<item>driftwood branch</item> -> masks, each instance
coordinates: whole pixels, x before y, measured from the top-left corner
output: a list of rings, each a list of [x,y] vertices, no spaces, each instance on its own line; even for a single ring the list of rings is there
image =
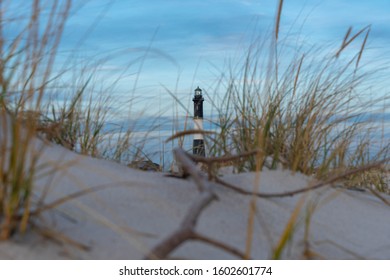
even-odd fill
[[[187,154],[181,149],[175,149],[174,151],[176,158],[186,173],[187,171],[193,178],[200,192],[200,194],[190,207],[179,228],[150,251],[144,259],[164,259],[173,251],[183,243],[189,240],[198,240],[212,245],[242,258],[244,257],[244,254],[233,248],[219,241],[211,239],[195,232],[195,228],[198,220],[202,212],[213,200],[217,199],[216,194],[212,191],[208,182],[204,177],[199,169]]]
[[[183,221],[181,225],[184,228],[188,228],[192,229],[196,227],[197,220],[203,209],[205,209],[212,201],[213,200],[217,198],[217,197],[213,192],[209,191],[203,191],[198,197],[196,201],[195,200],[188,211],[186,216]]]
[[[207,206],[216,196],[212,192],[204,191],[197,199],[192,205],[188,211],[179,229],[177,230],[155,247],[152,250],[146,257],[146,259],[164,259],[174,250],[184,242],[194,237],[195,227],[198,219],[201,213]]]
[[[174,154],[176,158],[176,159],[180,164],[182,168],[184,173],[190,174],[193,178],[195,182],[198,187],[199,191],[204,191],[209,189],[207,186],[207,182],[203,176],[203,174],[201,171],[194,163],[184,150],[180,149],[174,149]]]
[[[386,163],[390,161],[390,158],[386,158],[386,159],[361,167],[349,170],[339,175],[335,175],[324,181],[299,189],[293,191],[289,191],[280,193],[255,193],[248,191],[244,190],[239,187],[229,183],[217,177],[213,179],[218,183],[239,193],[245,195],[254,195],[261,198],[284,197],[291,196],[310,191],[327,186],[328,185],[336,182],[349,176],[372,169],[377,168]]]
[[[175,149],[174,153],[178,162],[186,173],[192,176],[200,192],[200,194],[190,207],[179,228],[155,247],[146,255],[145,259],[161,259],[165,258],[173,251],[183,243],[189,240],[197,240],[214,246],[241,258],[245,259],[245,254],[234,248],[217,240],[212,239],[196,232],[195,228],[202,211],[214,200],[218,198],[211,189],[210,185],[199,168],[196,166],[195,162],[202,162],[211,165],[215,162],[223,162],[227,160],[235,160],[245,156],[254,154],[258,151],[247,153],[249,154],[219,159],[207,159],[191,156],[186,153],[181,149]],[[354,174],[372,169],[382,165],[390,160],[390,158],[388,158],[369,165],[347,171],[339,175],[335,175],[324,181],[297,190],[279,193],[255,193],[244,190],[234,185],[224,181],[216,176],[213,178],[216,182],[241,194],[255,196],[263,198],[282,197],[291,196],[310,191],[326,186],[346,177],[350,176]]]
[[[202,163],[206,165],[207,167],[208,176],[208,180],[213,180],[216,176],[215,171],[214,173],[213,168],[214,164],[221,163],[227,163],[241,160],[244,158],[256,155],[261,151],[259,150],[255,150],[253,151],[245,152],[238,155],[225,156],[221,157],[212,157],[208,158],[200,156],[194,155],[189,155],[191,159],[195,162]]]

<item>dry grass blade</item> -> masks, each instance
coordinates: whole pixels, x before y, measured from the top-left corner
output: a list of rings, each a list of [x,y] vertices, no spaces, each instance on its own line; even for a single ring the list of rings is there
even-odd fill
[[[301,70],[305,55],[303,54],[299,62],[299,64],[295,77],[294,81],[293,94],[293,99],[296,95],[296,93],[298,86],[297,88],[299,77]]]
[[[75,247],[79,249],[79,250],[88,251],[92,248],[91,247],[80,242],[76,241],[61,233],[47,228],[39,227],[36,229],[38,233],[45,237],[50,239],[62,245],[70,245]]]
[[[300,199],[296,205],[287,223],[278,243],[273,253],[272,259],[280,259],[282,255],[284,249],[287,243],[292,237],[297,220],[298,217],[305,200],[304,196],[300,198]]]
[[[369,28],[366,33],[365,37],[361,46],[360,53],[359,51],[358,57],[356,63],[356,68],[360,67],[359,66],[359,63],[361,59],[368,37],[371,30],[371,28]]]
[[[257,207],[256,201],[252,198],[249,204],[249,213],[247,221],[246,236],[245,256],[246,260],[251,258],[252,246],[254,231],[255,215],[257,211]]]
[[[349,28],[346,37],[344,39],[343,43],[340,48],[337,52],[335,56],[338,58],[342,51],[347,48],[349,44],[350,44],[359,36],[365,31],[368,30],[370,30],[371,27],[369,26],[365,26],[367,27],[363,28],[360,30],[353,36],[348,40],[345,40],[348,38],[347,35],[349,36],[350,32],[351,32],[351,28]],[[366,36],[367,38],[367,35]]]
[[[352,27],[349,27],[344,38],[341,46],[344,46],[346,43],[348,39],[350,34],[351,34],[352,30]]]
[[[363,260],[368,259],[363,256],[358,254],[355,252],[336,242],[332,240],[323,240],[325,241],[318,242],[318,244],[325,243],[331,244],[332,245],[337,248],[343,251],[348,254],[354,258],[358,260]]]
[[[42,206],[34,211],[32,211],[30,215],[32,216],[36,216],[46,211],[54,208],[69,201],[82,196],[106,189],[115,187],[120,186],[127,183],[127,182],[123,181],[125,182],[116,182],[115,186],[111,184],[111,183],[93,187],[73,193],[69,195],[65,196],[50,203]]]
[[[277,42],[279,36],[279,32],[281,17],[283,5],[283,0],[279,0],[277,12],[277,15],[275,25],[275,38]]]

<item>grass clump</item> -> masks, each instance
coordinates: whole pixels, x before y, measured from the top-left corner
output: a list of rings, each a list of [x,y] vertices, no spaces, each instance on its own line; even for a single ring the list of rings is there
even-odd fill
[[[379,96],[369,100],[365,83],[371,80],[374,73],[367,71],[360,65],[370,28],[366,27],[352,36],[349,30],[340,48],[326,53],[320,49],[304,50],[303,46],[294,53],[284,51],[282,43],[275,38],[271,40],[270,50],[266,51],[266,41],[256,42],[250,46],[243,60],[234,67],[230,68],[228,78],[223,80],[218,86],[226,91],[219,104],[214,105],[218,115],[218,130],[217,137],[207,137],[211,155],[238,154],[256,150],[262,151],[234,165],[236,172],[255,171],[267,167],[273,169],[280,165],[293,171],[324,178],[331,172],[343,172],[348,169],[384,159],[389,155],[390,143],[385,137],[373,139],[375,135],[379,135],[380,127],[373,127],[374,122],[364,120],[364,116],[376,111],[377,104],[385,104],[386,96]],[[377,189],[384,189],[383,181],[374,176],[366,176],[361,180],[357,177],[353,177],[357,184],[374,184]],[[363,38],[356,53],[348,49],[352,44]],[[380,148],[374,150],[373,146],[377,141],[381,142]]]
[[[57,104],[51,101],[46,104],[42,113],[45,117],[46,121],[41,124],[46,128],[43,132],[48,140],[55,143],[82,154],[95,157],[99,157],[99,144],[101,144],[104,132],[103,131],[108,112],[109,99],[106,95],[102,94],[94,100],[92,93],[87,93],[88,82],[86,82],[73,94],[68,98],[64,100],[61,104]]]
[[[71,7],[71,1],[55,1],[49,5],[49,14],[44,16],[42,12],[42,4],[36,0],[28,3],[23,3],[19,8],[24,11],[27,5],[31,14],[21,17],[15,21],[12,15],[8,14],[7,3],[0,2],[1,13],[0,20],[0,112],[1,123],[0,138],[0,240],[8,239],[15,232],[24,232],[29,222],[31,207],[31,201],[34,184],[34,177],[38,168],[38,163],[40,152],[33,140],[38,126],[31,114],[25,113],[38,111],[46,89],[52,78],[51,76],[56,54],[64,26]],[[5,37],[5,29],[12,25],[20,32]],[[17,21],[18,27],[14,26]]]
[[[26,229],[29,217],[31,198],[34,176],[36,171],[37,161],[39,157],[38,153],[31,152],[30,147],[30,140],[32,136],[28,130],[23,130],[20,121],[9,119],[9,123],[3,109],[1,113],[2,123],[1,151],[0,162],[0,240],[8,239],[13,232],[18,229],[23,233]]]

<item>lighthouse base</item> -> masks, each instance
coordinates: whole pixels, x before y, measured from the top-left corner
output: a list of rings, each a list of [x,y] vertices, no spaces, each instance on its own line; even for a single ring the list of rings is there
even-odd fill
[[[204,140],[202,139],[194,139],[193,142],[193,154],[196,155],[205,157],[205,153]]]

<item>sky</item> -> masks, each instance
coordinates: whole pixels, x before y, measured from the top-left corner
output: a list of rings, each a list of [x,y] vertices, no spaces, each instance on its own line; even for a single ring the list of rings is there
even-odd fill
[[[140,107],[145,106],[149,109],[168,110],[172,104],[168,102],[164,108],[158,107],[162,100],[173,100],[169,92],[173,93],[185,106],[189,106],[194,89],[198,86],[206,91],[212,91],[222,72],[226,70],[226,65],[242,57],[250,43],[258,36],[265,36],[273,27],[278,1],[274,0],[76,0],[73,5],[72,14],[67,23],[57,61],[58,64],[68,63],[69,53],[75,58],[74,66],[95,69],[97,81],[109,84],[120,78],[111,89],[118,98],[118,102],[124,104],[126,100],[138,98]],[[378,65],[390,57],[390,0],[284,0],[280,30],[281,38],[285,38],[287,47],[295,48],[299,46],[339,46],[348,28],[353,27],[354,32],[370,24],[371,30],[365,58],[368,62],[378,60]]]
[[[278,1],[274,0],[125,0],[95,0],[85,2],[69,20],[63,42],[63,48],[71,48],[80,43],[80,38],[84,39],[79,49],[85,56],[117,54],[117,59],[111,59],[109,65],[114,68],[124,67],[125,62],[134,63],[134,59],[140,58],[148,52],[143,64],[141,73],[138,78],[139,86],[157,86],[162,85],[172,88],[178,80],[180,90],[188,90],[197,85],[207,87],[214,73],[223,68],[223,61],[239,57],[254,36],[267,32],[272,28]],[[352,26],[356,31],[368,25],[372,26],[369,45],[373,52],[388,55],[390,40],[390,0],[285,0],[282,14],[281,33],[299,37],[307,45],[316,45],[341,42],[348,28]],[[135,69],[139,69],[140,65],[133,65]]]
[[[190,95],[197,86],[206,90],[211,90],[228,60],[239,58],[243,53],[253,38],[269,32],[273,26],[278,0],[161,0],[95,0],[93,1],[75,1],[74,12],[67,25],[62,44],[62,50],[71,50],[76,48],[81,57],[90,61],[97,58],[108,58],[100,70],[107,77],[122,73],[124,77],[116,89],[128,96],[133,94],[142,95],[145,100],[171,98],[167,91],[174,92],[181,100],[183,95]],[[390,30],[390,0],[284,0],[280,33],[291,41],[296,39],[305,46],[335,44],[339,45],[349,27],[353,27],[355,32],[368,25],[372,27],[366,57],[389,58]]]

